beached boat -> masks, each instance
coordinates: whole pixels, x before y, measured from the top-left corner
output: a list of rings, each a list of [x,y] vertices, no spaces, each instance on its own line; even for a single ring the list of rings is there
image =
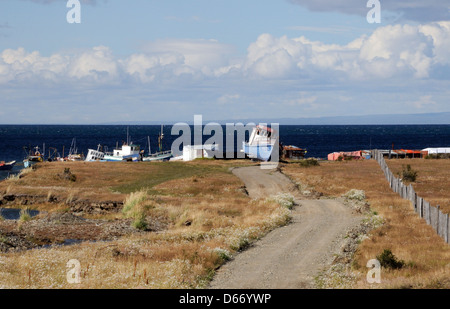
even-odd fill
[[[44,156],[42,152],[41,154],[40,148],[37,146],[32,149],[27,148],[29,147],[24,147],[25,153],[26,151],[26,156],[24,160],[23,161],[24,167],[26,168],[30,167],[33,163],[39,162],[43,162],[44,160]],[[27,151],[28,149],[28,153]]]
[[[125,143],[119,148],[114,149],[112,153],[105,153],[103,160],[111,162],[128,161],[134,161],[132,162],[140,161],[142,156],[141,152],[140,147],[139,145]]]
[[[279,147],[278,140],[277,132],[270,128],[265,126],[257,125],[253,130],[251,134],[248,142],[243,141],[243,147],[242,151],[251,159],[265,161],[271,160],[270,159],[273,151],[275,147]]]
[[[170,150],[168,151],[167,151],[155,153],[143,158],[143,161],[147,161],[145,162],[152,161],[166,161],[170,160],[173,156],[172,151]]]
[[[170,160],[173,156],[173,154],[171,150],[165,151],[163,151],[162,142],[164,136],[163,129],[163,125],[161,125],[161,131],[158,137],[158,145],[159,151],[155,153],[151,154],[150,142],[150,138],[148,138],[149,150],[149,155],[143,158],[142,160],[147,162],[150,161],[166,161]]]
[[[7,162],[3,161],[1,161],[0,164],[0,170],[11,170],[14,166],[16,162],[16,161]]]
[[[102,151],[102,146],[99,144],[97,148],[97,150],[93,149],[88,149],[88,153],[85,160],[86,161],[92,162],[93,161],[100,161],[104,160],[105,152]]]
[[[78,153],[78,149],[76,145],[76,138],[73,138],[72,143],[70,148],[69,153],[66,160],[69,161],[83,161],[84,159],[84,158],[83,154]]]

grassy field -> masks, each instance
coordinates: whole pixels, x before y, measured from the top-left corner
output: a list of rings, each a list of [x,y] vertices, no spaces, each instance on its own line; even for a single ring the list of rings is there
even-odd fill
[[[401,172],[407,165],[411,166],[412,170],[417,172],[417,179],[412,184],[417,194],[435,206],[440,204],[441,210],[445,213],[450,213],[450,159],[438,159],[440,160],[432,159],[428,160],[420,159],[411,159],[405,160],[397,159],[395,160],[386,160],[387,163],[392,172],[396,175]]]
[[[60,196],[62,202],[30,205],[34,208],[59,213],[68,211],[64,201],[74,198],[126,201],[122,212],[90,218],[115,222],[130,220],[138,232],[109,241],[85,242],[75,245],[4,253],[0,253],[0,288],[198,288],[205,287],[217,268],[234,254],[271,230],[288,222],[290,218],[290,209],[269,199],[252,200],[244,192],[242,182],[229,171],[232,167],[252,164],[248,161],[217,161],[203,160],[194,162],[144,163],[44,163],[35,170],[30,170],[18,177],[0,183],[0,194],[30,194]],[[450,248],[412,209],[411,204],[392,192],[378,164],[374,161],[344,161],[340,162],[322,162],[318,165],[294,163],[281,165],[282,171],[297,183],[304,195],[316,196],[341,197],[352,189],[364,190],[366,199],[374,213],[382,216],[385,224],[370,233],[368,238],[361,242],[353,259],[352,272],[357,281],[355,286],[362,288],[450,288]],[[403,164],[410,164],[419,174],[413,185],[418,193],[432,202],[447,208],[449,195],[446,185],[449,160],[392,160],[387,162],[395,173],[401,170]],[[386,249],[390,250],[398,261],[404,261],[400,269],[383,268],[381,285],[371,285],[366,282],[367,261],[378,257]],[[81,284],[70,284],[67,280],[67,261],[77,259],[80,263]],[[164,223],[165,229],[154,231],[148,229],[150,222]],[[27,223],[18,222],[14,227],[18,234],[29,224],[33,224],[34,218]],[[75,179],[63,178],[68,167]],[[6,241],[6,235],[0,235],[0,242]]]
[[[131,219],[139,232],[110,241],[85,242],[75,245],[4,253],[0,254],[0,288],[200,288],[206,286],[215,270],[234,254],[274,228],[287,223],[290,218],[290,210],[271,200],[252,200],[244,192],[242,182],[230,172],[229,167],[250,163],[244,162],[202,160],[188,163],[114,163],[110,164],[66,163],[46,163],[16,179],[10,179],[0,184],[0,191],[6,192],[46,194],[50,191],[54,194],[67,195],[71,193],[92,199],[125,199],[123,211],[112,216],[97,217],[99,219],[117,221]],[[70,284],[67,279],[67,262],[73,259],[80,261],[80,284]],[[58,212],[65,211],[65,205],[34,205],[39,209]],[[158,231],[147,230],[149,222],[165,222],[168,228]],[[68,167],[77,180],[62,180],[59,176]],[[33,219],[27,223],[18,222],[15,230],[19,230],[37,219]],[[0,241],[5,241],[7,235],[0,235]]]
[[[288,164],[283,167],[283,171],[299,184],[300,189],[305,192],[312,192],[317,191],[328,197],[340,197],[352,189],[364,190],[367,201],[374,212],[382,216],[384,220],[384,224],[372,232],[370,236],[360,244],[354,258],[352,270],[358,279],[357,287],[366,288],[380,287],[387,288],[450,288],[450,246],[443,241],[426,222],[417,215],[408,201],[402,199],[390,189],[389,185],[376,161],[345,161],[341,162],[321,162],[319,166],[304,167],[299,164]],[[445,188],[445,179],[448,175],[448,168],[449,160],[439,162],[432,160],[395,160],[387,162],[394,170],[407,162],[418,170],[418,184],[413,184],[418,193],[426,197],[433,197],[443,205],[448,201],[448,180]],[[376,286],[368,284],[366,280],[367,271],[366,264],[370,259],[374,259],[381,255],[385,248],[391,250],[395,259],[404,261],[404,266],[399,269],[382,268],[382,283]]]

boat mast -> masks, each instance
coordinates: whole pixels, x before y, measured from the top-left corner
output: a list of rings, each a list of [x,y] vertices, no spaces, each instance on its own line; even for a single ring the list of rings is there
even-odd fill
[[[163,125],[161,125],[161,132],[159,136],[159,151],[162,152],[162,140],[164,135],[163,132]]]
[[[148,135],[148,143],[149,151],[149,155],[151,155],[151,151],[150,142],[150,138]]]

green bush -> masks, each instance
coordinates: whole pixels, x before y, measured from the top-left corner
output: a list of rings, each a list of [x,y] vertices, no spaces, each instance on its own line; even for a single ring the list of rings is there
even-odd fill
[[[404,165],[402,168],[401,176],[402,180],[408,181],[411,182],[415,182],[417,178],[418,172],[412,169],[410,165],[409,164],[405,167]]]
[[[148,223],[147,223],[145,214],[143,213],[136,213],[135,216],[132,226],[137,229],[145,231],[148,227]]]
[[[122,212],[126,218],[133,218],[134,220],[132,224],[134,228],[142,230],[147,230],[148,226],[146,219],[147,208],[149,208],[145,204],[148,198],[147,191],[141,190],[142,191],[133,192],[126,198]]]
[[[398,260],[394,255],[390,249],[384,249],[384,250],[381,254],[377,256],[377,260],[380,262],[381,266],[387,269],[399,269],[405,266],[405,262],[402,260]]]
[[[320,165],[318,161],[318,160],[311,158],[309,159],[305,159],[300,161],[300,166],[305,167],[318,166]]]

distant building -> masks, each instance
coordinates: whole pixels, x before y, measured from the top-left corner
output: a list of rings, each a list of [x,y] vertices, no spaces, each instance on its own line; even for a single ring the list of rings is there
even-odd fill
[[[281,149],[281,157],[284,159],[290,159],[297,160],[302,159],[306,156],[304,155],[308,152],[304,149],[300,148],[296,146],[288,145],[290,146],[282,146]]]
[[[354,160],[369,159],[371,158],[371,154],[370,151],[362,150],[361,151],[345,152],[335,152],[328,154],[328,160],[331,161],[343,160],[350,159]]]
[[[424,156],[428,155],[437,154],[450,154],[450,147],[442,148],[428,148],[424,149],[421,151]]]
[[[183,161],[190,161],[201,158],[214,158],[214,152],[218,149],[219,145],[188,145],[183,147]]]

